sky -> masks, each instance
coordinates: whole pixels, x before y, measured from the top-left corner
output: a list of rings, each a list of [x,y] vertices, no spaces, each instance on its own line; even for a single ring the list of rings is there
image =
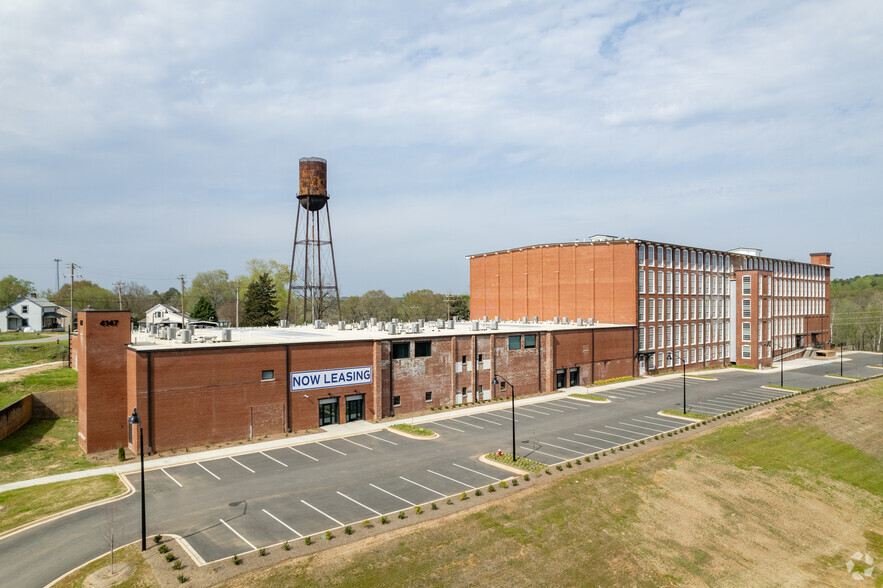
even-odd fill
[[[4,0],[0,5],[0,274],[31,280],[39,290],[56,287],[56,257],[63,279],[73,261],[78,275],[109,288],[115,281],[135,281],[162,292],[179,284],[176,277],[219,268],[238,276],[252,257],[290,263],[301,156],[326,158],[338,283],[342,296],[379,288],[394,296],[424,287],[443,293],[468,293],[468,254],[541,243],[572,241],[599,233],[718,249],[754,246],[770,257],[808,261],[810,252],[831,251],[835,279],[880,272],[883,165],[883,3],[876,0],[721,1],[443,2],[384,1],[360,2],[56,2]]]

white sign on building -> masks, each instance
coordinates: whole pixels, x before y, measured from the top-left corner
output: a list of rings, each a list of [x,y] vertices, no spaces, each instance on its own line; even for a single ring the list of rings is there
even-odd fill
[[[296,372],[290,372],[290,390],[294,392],[325,388],[372,384],[372,366],[363,366],[361,367],[354,367]]]

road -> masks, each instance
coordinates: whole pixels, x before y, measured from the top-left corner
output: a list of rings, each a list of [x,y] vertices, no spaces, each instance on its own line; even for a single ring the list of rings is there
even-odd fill
[[[499,449],[510,451],[513,427],[510,405],[500,403],[481,413],[466,415],[449,412],[421,425],[438,433],[440,438],[431,441],[406,438],[385,430],[299,445],[248,453],[148,471],[146,475],[148,536],[158,533],[179,535],[207,562],[332,529],[471,490],[511,476],[478,460],[478,456]],[[657,414],[664,409],[682,409],[683,381],[679,378],[648,378],[629,385],[605,389],[611,403],[591,403],[566,397],[520,404],[514,413],[518,454],[549,464],[570,460],[684,426],[684,421]],[[69,570],[109,550],[101,532],[113,519],[119,544],[135,541],[140,534],[140,495],[136,493],[122,500],[91,508],[0,540],[0,569],[19,586],[43,586]],[[687,410],[715,415],[784,395],[762,386],[779,384],[779,371],[730,370],[714,374],[715,380],[686,378]],[[839,359],[783,372],[786,386],[809,388],[838,382],[827,374],[840,374]],[[867,365],[881,363],[879,354],[852,353],[844,363],[844,376],[869,376],[883,372]],[[139,475],[127,477],[140,493]]]

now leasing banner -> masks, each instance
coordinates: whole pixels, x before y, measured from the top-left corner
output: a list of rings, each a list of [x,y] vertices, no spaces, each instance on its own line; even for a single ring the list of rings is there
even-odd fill
[[[350,386],[372,383],[372,367],[367,365],[362,367],[355,367],[297,372],[290,373],[290,390],[293,392],[324,388]]]

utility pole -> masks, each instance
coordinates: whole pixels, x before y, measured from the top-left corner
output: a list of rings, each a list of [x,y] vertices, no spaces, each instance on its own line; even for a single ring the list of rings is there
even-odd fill
[[[119,310],[122,310],[121,291],[122,282],[117,282],[113,284],[115,285],[118,291],[119,305]]]
[[[181,302],[182,324],[182,329],[186,328],[185,312],[184,301],[184,296],[185,280],[186,276],[183,274],[179,274],[178,278],[181,282]]]
[[[61,260],[60,258],[54,258],[54,260],[56,264],[56,291],[57,293],[60,289],[60,279],[59,264]]]
[[[240,280],[235,280],[236,288],[236,298],[235,321],[235,327],[238,328],[239,326],[239,304],[240,290],[241,284]]]
[[[71,340],[75,317],[74,300],[74,272],[76,265],[73,261],[70,265],[71,276],[70,299],[70,317],[68,329],[68,368],[72,367],[71,348]]]

